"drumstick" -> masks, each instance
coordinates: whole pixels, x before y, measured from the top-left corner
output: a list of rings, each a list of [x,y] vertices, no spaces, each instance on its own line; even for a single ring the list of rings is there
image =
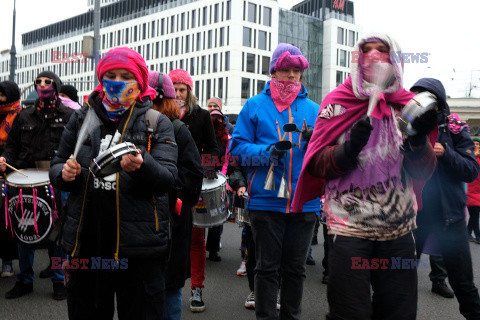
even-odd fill
[[[5,162],[5,165],[11,169],[19,173],[28,178],[28,176],[22,172],[12,166]]]

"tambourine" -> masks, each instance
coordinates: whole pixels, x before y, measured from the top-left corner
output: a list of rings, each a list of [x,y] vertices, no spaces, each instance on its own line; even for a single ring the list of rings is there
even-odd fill
[[[120,163],[123,155],[131,154],[134,155],[138,153],[136,146],[132,143],[128,142],[123,142],[108,149],[103,152],[94,159],[93,159],[89,169],[93,175],[97,178],[102,178],[112,174],[120,171],[121,167]]]
[[[411,99],[409,103],[403,108],[401,117],[399,123],[400,130],[410,136],[415,135],[417,132],[412,126],[413,121],[428,111],[435,108],[437,105],[437,100],[436,96],[428,92],[421,92]]]

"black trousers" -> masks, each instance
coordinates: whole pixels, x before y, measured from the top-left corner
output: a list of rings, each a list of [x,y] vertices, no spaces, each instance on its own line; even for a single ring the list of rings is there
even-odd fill
[[[440,248],[450,284],[460,305],[460,312],[467,320],[480,320],[480,297],[473,281],[473,275],[472,262],[465,219],[444,227],[440,222],[434,223],[424,223],[420,225],[416,232],[417,250],[418,257],[420,257],[424,245],[427,238],[430,233],[434,233],[439,243]]]
[[[328,236],[328,230],[326,224],[322,224],[323,234],[324,242],[323,246],[324,248],[324,256],[322,260],[322,266],[324,269],[324,273],[323,271],[324,276],[328,276],[328,269],[329,271],[328,264],[328,241],[329,243]]]
[[[480,239],[480,232],[479,221],[480,207],[478,206],[469,206],[468,209],[470,217],[468,223],[468,233],[471,234],[473,230],[474,236],[477,240]]]
[[[246,265],[247,275],[249,286],[250,291],[254,291],[254,271],[256,263],[255,252],[255,243],[254,243],[252,231],[250,225],[247,225],[245,229],[246,233],[246,235],[247,257]]]
[[[164,262],[157,260],[145,259],[129,260],[127,268],[123,270],[72,270],[70,278],[67,283],[67,292],[68,314],[70,320],[91,319],[113,319],[114,313],[114,297],[116,296],[118,319],[145,320],[162,319],[164,311],[164,293],[165,289],[164,270]]]
[[[351,237],[329,235],[329,274],[327,294],[330,312],[326,319],[371,320],[416,320],[417,300],[417,270],[409,264],[405,267],[401,264],[392,265],[393,258],[408,261],[415,261],[415,247],[413,233],[408,234],[392,241],[375,241]],[[386,259],[385,268],[370,269],[366,266],[373,265],[373,259]],[[371,286],[373,290],[373,297],[370,291]]]
[[[208,234],[206,244],[206,251],[213,253],[217,252],[220,250],[220,246],[221,236],[223,232],[223,224],[218,226],[208,228]]]

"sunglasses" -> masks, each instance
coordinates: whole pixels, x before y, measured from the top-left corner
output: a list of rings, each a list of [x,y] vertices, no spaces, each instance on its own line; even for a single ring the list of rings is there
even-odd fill
[[[47,79],[36,79],[35,82],[36,85],[40,85],[43,81],[46,85],[49,85],[53,83],[53,80]]]

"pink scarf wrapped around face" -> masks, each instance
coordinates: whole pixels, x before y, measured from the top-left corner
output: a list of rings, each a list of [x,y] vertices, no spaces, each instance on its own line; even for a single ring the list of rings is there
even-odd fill
[[[366,114],[369,102],[368,99],[361,100],[356,97],[353,91],[351,78],[349,76],[346,81],[325,97],[321,104],[320,112],[327,106],[331,104],[337,104],[347,108],[344,113],[328,119],[317,117],[313,132],[303,163],[292,204],[292,212],[302,212],[304,203],[314,199],[323,195],[324,191],[325,180],[320,178],[313,177],[307,172],[306,168],[316,153],[325,147],[334,143],[342,133],[346,132],[353,124]],[[395,92],[390,94],[382,94],[379,103],[382,106],[376,110],[381,110],[377,116],[388,117],[391,115],[391,110],[386,103],[405,105],[414,97],[414,94],[401,88]]]
[[[274,103],[277,109],[280,113],[287,109],[293,102],[297,96],[301,89],[301,83],[298,81],[289,81],[279,80],[273,77],[270,82],[270,86],[271,96]]]

